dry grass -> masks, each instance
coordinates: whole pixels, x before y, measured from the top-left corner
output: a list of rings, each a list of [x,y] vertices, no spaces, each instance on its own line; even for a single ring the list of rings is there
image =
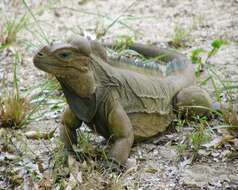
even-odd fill
[[[12,127],[16,128],[21,126],[27,115],[27,113],[29,109],[29,105],[28,101],[24,98],[19,97],[15,94],[12,94],[1,100],[0,105],[0,126],[5,127]]]
[[[0,127],[9,127],[18,128],[22,127],[27,117],[29,109],[30,109],[30,104],[28,100],[24,97],[21,97],[19,92],[16,67],[17,63],[21,60],[20,55],[16,54],[18,55],[15,55],[15,61],[13,71],[13,88],[9,90],[9,89],[5,87],[5,93],[1,94],[0,99]]]
[[[26,26],[28,18],[25,14],[24,16],[23,16],[19,19],[14,18],[10,20],[8,20],[1,26],[0,33],[0,43],[1,47],[7,47],[16,41],[17,37],[17,34]]]
[[[52,154],[52,163],[53,167],[50,176],[50,180],[52,178],[51,187],[55,187],[65,189],[70,187],[76,189],[80,189],[85,190],[90,189],[107,190],[105,189],[112,190],[123,190],[126,188],[123,186],[122,179],[123,176],[115,172],[113,172],[111,168],[105,168],[103,161],[94,161],[94,152],[92,156],[87,152],[81,152],[85,157],[86,153],[88,157],[83,160],[77,156],[68,155],[63,146],[62,142],[58,141],[57,145]],[[90,146],[87,138],[81,141],[84,145],[82,146]],[[81,176],[75,178],[75,180],[73,176]]]

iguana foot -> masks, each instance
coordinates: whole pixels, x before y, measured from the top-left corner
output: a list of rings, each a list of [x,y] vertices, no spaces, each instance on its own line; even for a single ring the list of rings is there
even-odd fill
[[[117,139],[113,145],[113,146],[110,153],[111,159],[112,159],[120,165],[123,165],[127,160],[128,159],[132,144],[133,144],[133,137],[128,137],[130,138],[125,138]]]

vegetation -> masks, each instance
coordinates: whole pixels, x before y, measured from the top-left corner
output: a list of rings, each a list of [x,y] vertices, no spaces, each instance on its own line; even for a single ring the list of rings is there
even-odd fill
[[[17,38],[17,34],[27,25],[28,17],[25,15],[19,18],[18,20],[15,16],[13,19],[9,20],[6,21],[0,28],[0,48],[8,47],[10,45],[15,42]]]
[[[227,41],[221,40],[214,40],[211,44],[211,49],[208,51],[205,50],[201,48],[196,49],[192,51],[191,59],[193,64],[196,64],[196,76],[199,77],[201,72],[205,70],[203,69],[209,69],[211,68],[209,62],[208,62],[210,58],[216,54],[223,45],[227,45],[228,43]],[[207,57],[203,60],[200,56],[201,54],[205,54],[206,56]]]
[[[191,31],[190,30],[192,29],[187,29],[178,25],[176,25],[174,31],[174,33],[172,37],[171,41],[169,41],[169,45],[176,48],[182,48],[186,47],[186,44],[191,40],[191,36],[190,35]]]
[[[40,74],[31,68],[31,53],[24,47],[27,43],[35,47],[35,41],[42,43],[50,43],[54,37],[49,37],[52,33],[45,30],[45,26],[51,27],[55,26],[55,30],[61,30],[67,33],[79,33],[73,28],[82,26],[76,22],[76,26],[69,26],[65,23],[58,26],[61,21],[61,9],[57,5],[64,1],[50,1],[51,5],[39,3],[42,8],[31,6],[30,1],[21,0],[14,0],[9,3],[18,10],[20,6],[24,7],[24,12],[18,11],[16,17],[14,12],[12,17],[2,19],[0,26],[0,79],[1,83],[0,89],[0,189],[12,189],[16,188],[35,189],[98,189],[118,190],[131,189],[125,184],[132,180],[136,180],[134,189],[138,189],[143,180],[140,168],[149,167],[151,160],[147,161],[142,155],[148,156],[152,154],[150,149],[154,142],[148,143],[141,149],[133,149],[132,157],[136,160],[139,169],[129,168],[121,168],[107,157],[109,144],[104,144],[93,135],[91,131],[78,130],[78,145],[74,147],[74,154],[70,155],[59,140],[59,131],[55,128],[61,125],[59,116],[63,109],[65,102],[59,85],[52,76]],[[175,145],[176,149],[182,160],[190,159],[194,162],[199,162],[200,150],[216,151],[215,146],[207,150],[203,145],[211,141],[217,133],[222,134],[219,130],[228,128],[222,125],[220,120],[214,117],[218,124],[214,125],[204,117],[196,117],[192,123],[182,119],[177,120],[176,127],[178,134],[171,133],[167,135],[168,139],[158,138],[162,143],[157,146],[168,147],[169,144]],[[116,51],[120,54],[125,53],[127,47],[140,37],[145,37],[140,29],[136,29],[131,23],[138,20],[149,19],[144,16],[138,17],[127,12],[135,7],[138,1],[134,1],[121,10],[119,16],[111,17],[105,13],[81,9],[77,7],[73,8],[68,5],[62,8],[73,14],[92,16],[93,20],[97,20],[96,26],[87,30],[80,28],[80,34],[88,33],[98,39],[110,37],[110,32],[118,30],[117,26],[122,27],[128,31],[119,34],[114,45]],[[214,40],[209,50],[201,48],[194,49],[191,54],[191,60],[196,66],[196,73],[201,85],[211,84],[215,92],[216,101],[222,102],[221,95],[225,93],[226,101],[234,102],[234,90],[237,90],[237,85],[223,79],[215,69],[216,65],[210,62],[211,58],[216,55],[223,46],[229,44],[224,40]],[[179,25],[176,26],[169,45],[178,48],[185,48],[192,45],[191,31],[198,29],[205,17],[200,16],[191,28],[186,28]],[[158,180],[160,173],[168,175],[168,171],[164,165],[163,155],[154,155],[150,157],[156,160],[158,168],[149,168],[150,174],[156,173]],[[28,69],[28,74],[37,76],[35,80],[29,78],[30,83],[26,80],[27,88],[22,90],[22,84],[19,79],[23,75],[19,70]],[[41,20],[41,14],[50,11],[56,15],[54,22]],[[226,134],[225,138],[229,140],[230,145],[237,143],[236,138],[230,134]],[[33,36],[35,40],[21,35],[24,28],[26,33]],[[22,38],[24,43],[12,46]],[[207,72],[207,78],[202,78],[202,72]],[[145,62],[151,61],[137,54]],[[233,151],[232,146],[225,150]],[[88,0],[84,0],[79,2],[85,4]],[[7,79],[1,78],[3,72]],[[219,148],[224,148],[219,141]],[[169,165],[174,163],[166,161]],[[44,81],[39,83],[38,79]]]
[[[135,42],[134,41],[133,37],[125,35],[121,35],[123,36],[118,36],[114,42],[113,43],[113,47],[116,51],[120,53],[121,51],[125,50],[131,45]]]
[[[191,160],[195,161],[197,158],[199,149],[200,149],[202,145],[210,141],[210,136],[209,132],[211,132],[207,129],[209,126],[207,120],[208,120],[206,116],[200,117],[199,116],[195,118],[197,120],[197,124],[194,127],[194,129],[192,133],[189,137],[192,147],[193,155],[193,159]]]
[[[8,127],[21,128],[27,122],[26,120],[28,116],[28,112],[30,109],[30,104],[28,100],[24,97],[21,97],[19,90],[17,76],[17,62],[19,62],[19,55],[15,55],[15,60],[13,72],[13,86],[12,90],[5,92],[0,98],[0,127]]]

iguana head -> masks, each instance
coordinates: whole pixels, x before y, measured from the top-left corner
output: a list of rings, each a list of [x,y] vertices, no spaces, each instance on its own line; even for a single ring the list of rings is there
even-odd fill
[[[61,76],[71,76],[76,74],[83,73],[87,72],[89,69],[89,65],[90,61],[89,58],[91,51],[90,43],[91,42],[86,39],[82,38],[78,38],[65,43],[53,43],[44,47],[41,49],[39,51],[34,57],[33,62],[36,67],[44,71],[60,77]]]
[[[84,38],[79,37],[68,41],[68,42],[64,43],[53,43],[44,47],[34,56],[33,61],[34,65],[38,68],[48,73],[50,73],[60,78],[65,78],[66,82],[70,85],[70,87],[77,91],[80,96],[85,97],[89,96],[94,92],[96,88],[96,84],[95,79],[91,65],[90,55],[92,51],[91,45],[90,41]]]

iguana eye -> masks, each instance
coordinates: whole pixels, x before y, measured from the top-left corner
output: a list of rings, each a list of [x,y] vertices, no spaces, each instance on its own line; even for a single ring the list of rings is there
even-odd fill
[[[58,53],[58,55],[60,58],[65,60],[70,58],[72,54],[71,52],[62,52]]]

